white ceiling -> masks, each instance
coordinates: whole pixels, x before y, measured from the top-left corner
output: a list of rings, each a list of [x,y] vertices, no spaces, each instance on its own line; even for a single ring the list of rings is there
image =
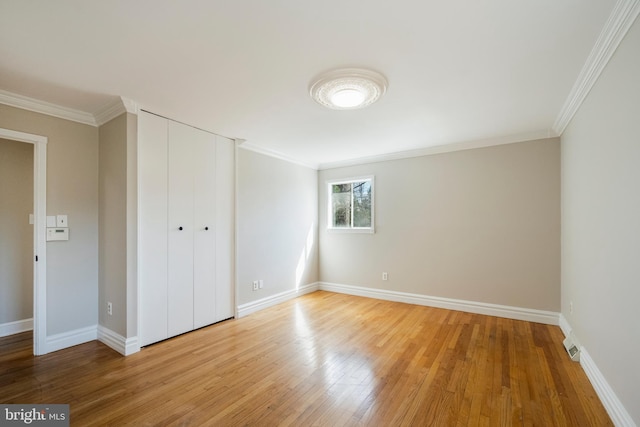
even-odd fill
[[[517,139],[527,135],[553,135],[552,127],[615,4],[614,0],[441,0],[326,0],[318,3],[301,0],[120,0],[98,1],[74,0],[0,0],[0,90],[95,114],[122,95],[145,109],[229,137],[246,139],[249,145],[313,165],[455,143],[492,139]],[[308,97],[308,85],[317,74],[338,67],[367,67],[382,73],[389,81],[388,91],[378,103],[364,110],[338,111],[324,109]]]

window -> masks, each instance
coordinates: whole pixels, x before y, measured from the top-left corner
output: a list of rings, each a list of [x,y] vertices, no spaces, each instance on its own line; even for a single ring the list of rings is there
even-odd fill
[[[328,228],[331,230],[336,230],[358,232],[374,232],[374,180],[372,176],[369,177],[357,178],[346,180],[329,181],[327,184],[328,190]]]

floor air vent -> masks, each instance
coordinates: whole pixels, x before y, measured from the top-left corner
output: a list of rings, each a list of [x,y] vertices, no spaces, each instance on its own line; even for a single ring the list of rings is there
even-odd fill
[[[569,355],[572,361],[579,362],[580,358],[580,351],[578,347],[574,342],[574,340],[570,337],[568,337],[564,339],[563,344]]]

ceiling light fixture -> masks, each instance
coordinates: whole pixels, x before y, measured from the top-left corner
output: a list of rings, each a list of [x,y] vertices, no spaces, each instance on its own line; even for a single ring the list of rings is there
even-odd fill
[[[339,69],[328,72],[314,79],[309,89],[311,97],[320,104],[328,108],[338,110],[346,110],[363,108],[377,101],[386,91],[388,84],[384,76],[376,72],[370,70],[355,68],[348,68],[344,69]]]

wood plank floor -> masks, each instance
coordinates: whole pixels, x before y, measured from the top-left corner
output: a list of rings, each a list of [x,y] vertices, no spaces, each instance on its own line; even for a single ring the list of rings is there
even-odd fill
[[[612,424],[580,366],[570,361],[562,345],[562,334],[559,327],[324,292],[316,292],[239,319],[221,323],[146,348],[126,359],[97,341],[38,357],[31,355],[31,333],[24,333],[0,339],[0,403],[70,403],[72,426],[109,425],[252,426],[338,426],[342,425],[401,426],[607,426]]]

